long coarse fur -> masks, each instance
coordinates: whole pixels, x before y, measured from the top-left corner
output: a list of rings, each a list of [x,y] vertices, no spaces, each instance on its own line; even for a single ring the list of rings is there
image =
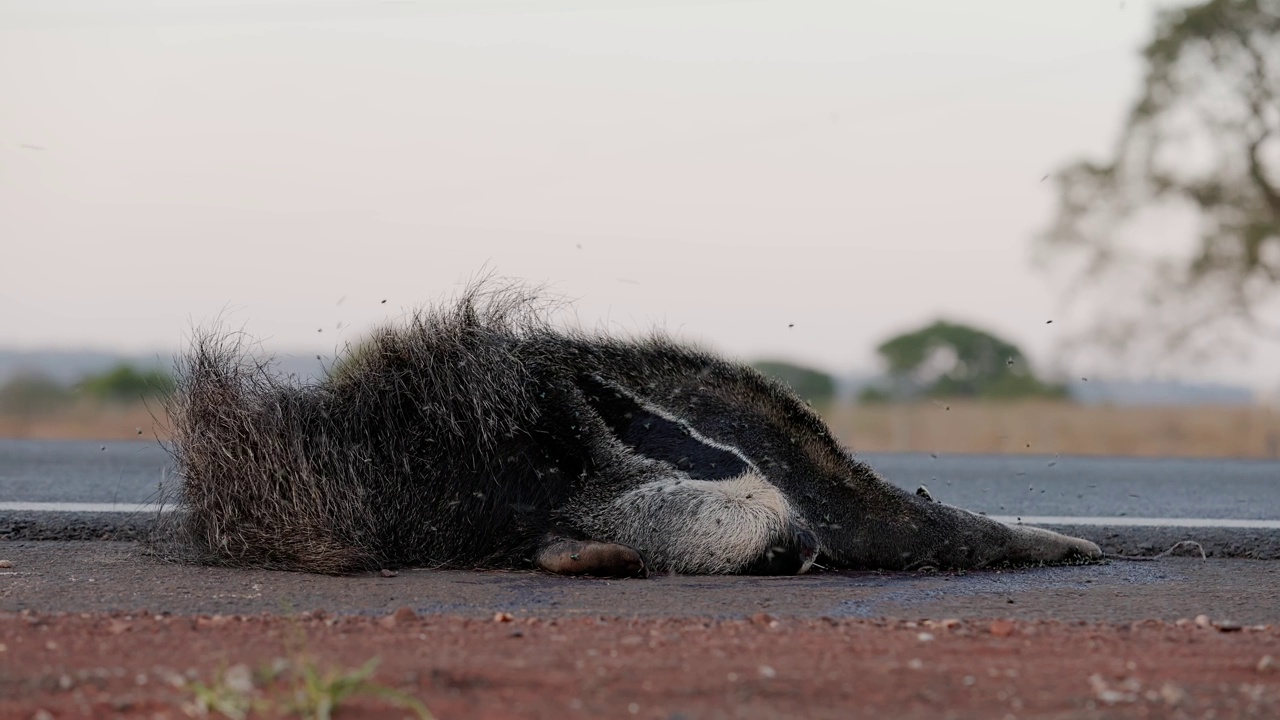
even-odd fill
[[[328,378],[310,385],[276,375],[270,366],[252,359],[239,334],[199,333],[179,368],[179,385],[168,406],[183,507],[156,547],[166,554],[202,562],[333,573],[398,566],[527,567],[550,538],[577,538],[635,547],[652,569],[686,572],[742,572],[777,569],[775,551],[815,546],[833,566],[854,567],[976,566],[1004,560],[1059,560],[1084,547],[1044,539],[1051,533],[1011,527],[906,493],[886,483],[836,442],[818,416],[786,388],[749,368],[657,335],[633,340],[559,330],[549,325],[536,294],[519,289],[477,286],[453,303],[381,329],[338,361]],[[812,552],[802,564],[784,566],[789,572],[808,568]]]

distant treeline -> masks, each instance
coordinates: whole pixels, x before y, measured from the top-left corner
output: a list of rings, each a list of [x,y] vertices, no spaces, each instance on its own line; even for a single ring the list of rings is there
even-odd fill
[[[108,371],[85,376],[75,383],[65,384],[37,372],[30,371],[17,374],[0,387],[0,413],[27,415],[53,411],[85,400],[102,403],[128,403],[165,396],[175,388],[175,380],[171,374],[157,369],[141,369],[129,364],[120,364]]]
[[[879,380],[862,388],[856,399],[869,403],[919,400],[923,398],[990,398],[997,399],[1040,398],[1059,399],[1069,397],[1066,386],[1044,381],[1035,375],[1025,354],[1015,345],[999,337],[967,325],[938,320],[919,329],[890,338],[876,348],[886,371]],[[27,415],[55,410],[78,402],[127,403],[165,396],[176,387],[172,373],[121,362],[108,371],[84,376],[75,383],[63,383],[34,371],[16,375],[0,388],[0,413]],[[827,405],[838,399],[836,378],[820,370],[781,360],[760,360],[753,367],[791,387],[801,397],[814,405]],[[359,347],[328,370],[332,379],[359,367]]]
[[[832,376],[819,370],[783,361],[764,360],[753,363],[753,367],[766,375],[781,381],[788,386],[804,399],[813,404],[825,404],[836,398],[836,382]]]
[[[971,326],[939,320],[915,330],[889,338],[876,348],[886,372],[879,380],[863,388],[857,395],[858,401],[870,403],[908,401],[926,398],[1020,399],[1027,398],[1063,399],[1069,397],[1066,385],[1043,381],[1035,375],[1025,354],[1013,343]],[[836,383],[830,375],[814,369],[786,362],[764,361],[753,364],[758,370],[784,382],[810,403],[821,404],[835,399]]]

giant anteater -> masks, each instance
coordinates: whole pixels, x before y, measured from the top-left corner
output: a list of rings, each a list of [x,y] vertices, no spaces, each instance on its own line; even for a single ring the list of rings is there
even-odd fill
[[[1009,525],[893,487],[838,443],[818,415],[787,388],[747,367],[660,336],[627,339],[554,329],[533,292],[480,284],[453,303],[380,330],[341,359],[326,379],[309,385],[277,376],[268,364],[252,361],[239,334],[200,332],[179,364],[178,389],[167,402],[183,507],[168,529],[166,551],[198,562],[332,573],[401,566],[516,567],[533,565],[554,573],[627,576],[659,571],[686,573],[800,573],[817,560],[833,568],[971,568],[1000,563],[1042,563],[1101,557],[1095,544],[1031,527]]]

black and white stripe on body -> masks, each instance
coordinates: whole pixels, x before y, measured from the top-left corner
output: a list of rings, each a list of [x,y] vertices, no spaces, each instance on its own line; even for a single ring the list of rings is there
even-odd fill
[[[627,450],[669,467],[672,471],[647,479],[583,514],[590,516],[593,533],[641,550],[655,570],[702,574],[743,573],[803,573],[810,568],[818,553],[817,543],[790,502],[759,471],[742,450],[706,437],[691,425],[617,385],[591,375],[579,384],[589,404]]]

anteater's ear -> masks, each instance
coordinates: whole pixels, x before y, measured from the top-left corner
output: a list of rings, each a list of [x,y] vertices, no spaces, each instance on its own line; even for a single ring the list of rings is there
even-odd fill
[[[579,385],[589,406],[594,409],[619,440],[639,454],[664,462],[686,472],[695,479],[719,480],[737,477],[752,469],[744,454],[737,449],[706,437],[672,411],[660,407],[601,377],[592,375],[579,378]]]

